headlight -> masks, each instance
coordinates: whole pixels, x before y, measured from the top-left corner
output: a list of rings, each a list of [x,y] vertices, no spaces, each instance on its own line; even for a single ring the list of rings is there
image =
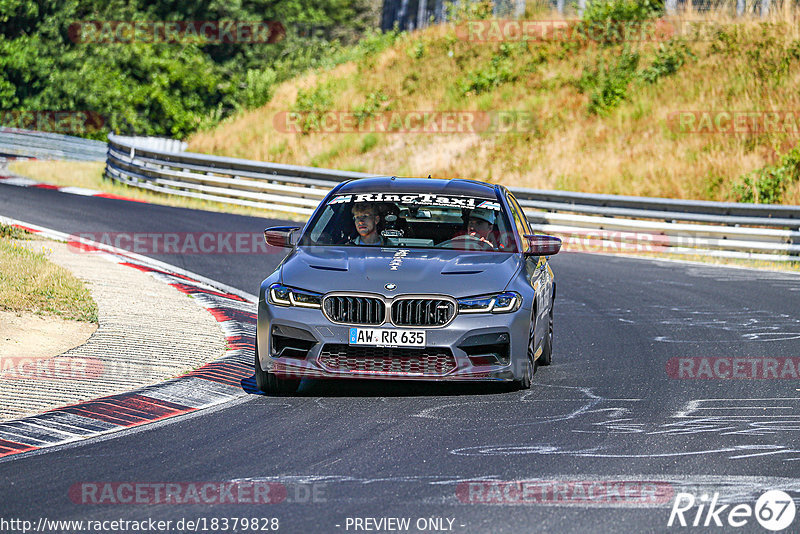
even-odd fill
[[[500,294],[473,297],[458,299],[459,309],[459,313],[503,313],[516,311],[520,306],[522,299],[520,295],[514,292],[505,292]]]
[[[291,288],[278,283],[274,283],[269,288],[269,303],[282,306],[292,306],[321,309],[322,294],[295,288]]]

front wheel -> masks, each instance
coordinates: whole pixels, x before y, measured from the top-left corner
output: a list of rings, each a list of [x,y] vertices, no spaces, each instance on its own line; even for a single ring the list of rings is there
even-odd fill
[[[548,315],[548,324],[549,322],[548,330],[543,343],[543,350],[538,363],[543,366],[549,366],[552,362],[553,338],[553,307],[551,303],[550,311]]]
[[[532,383],[533,375],[535,374],[537,366],[537,362],[534,358],[535,348],[534,328],[532,323],[530,330],[529,337],[529,342],[527,350],[527,356],[525,364],[525,369],[523,375],[520,379],[515,380],[515,384],[518,389],[530,389]]]
[[[255,353],[255,363],[254,361],[256,383],[259,390],[269,395],[288,395],[296,392],[300,383],[300,379],[284,379],[280,378],[274,374],[262,370],[258,356],[258,346],[256,340]]]

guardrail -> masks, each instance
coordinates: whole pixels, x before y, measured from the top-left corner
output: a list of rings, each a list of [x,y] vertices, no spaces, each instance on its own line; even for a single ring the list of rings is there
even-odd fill
[[[106,158],[107,146],[105,142],[66,135],[2,127],[0,131],[0,157],[48,159],[61,159],[85,161],[102,161]]]
[[[564,249],[604,252],[650,251],[772,260],[800,260],[800,206],[727,203],[510,188],[518,199],[535,230],[560,236],[565,240]],[[369,174],[254,161],[146,147],[138,139],[109,135],[106,175],[113,180],[132,186],[160,192],[264,209],[308,215],[335,184],[344,180],[375,176]]]

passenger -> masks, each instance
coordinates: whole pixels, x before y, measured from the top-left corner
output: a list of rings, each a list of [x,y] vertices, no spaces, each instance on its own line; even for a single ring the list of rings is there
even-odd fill
[[[383,239],[379,231],[379,225],[381,221],[381,217],[378,212],[378,208],[375,204],[361,203],[356,203],[352,209],[352,213],[355,226],[358,235],[350,242],[357,245],[368,245],[379,246],[384,244]]]

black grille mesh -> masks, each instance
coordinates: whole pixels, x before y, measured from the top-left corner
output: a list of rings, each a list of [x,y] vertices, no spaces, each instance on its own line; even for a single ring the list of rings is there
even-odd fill
[[[325,298],[323,305],[326,314],[332,321],[342,323],[368,325],[379,325],[384,323],[385,319],[385,304],[381,299],[373,297],[357,296],[330,296]]]
[[[328,371],[360,374],[410,376],[442,376],[455,369],[456,363],[451,351],[446,348],[434,348],[416,349],[351,346],[342,344],[325,344],[318,357],[319,364]]]
[[[455,306],[452,301],[440,299],[418,298],[420,299],[402,299],[394,302],[391,309],[392,321],[395,325],[402,326],[441,326],[448,323],[455,313]]]

